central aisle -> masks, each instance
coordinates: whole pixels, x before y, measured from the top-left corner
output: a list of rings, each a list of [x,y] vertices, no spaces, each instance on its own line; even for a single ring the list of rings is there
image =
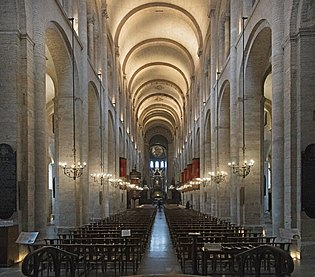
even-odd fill
[[[164,213],[164,209],[160,209],[162,210],[157,212],[154,223],[152,228],[152,232],[150,241],[148,247],[141,263],[138,270],[137,274],[141,275],[148,274],[181,274],[182,272],[175,253],[173,249],[168,227]]]

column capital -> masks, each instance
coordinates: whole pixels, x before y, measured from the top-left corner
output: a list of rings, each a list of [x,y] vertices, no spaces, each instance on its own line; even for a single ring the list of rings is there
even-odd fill
[[[109,18],[107,10],[107,5],[103,8],[102,9],[102,17],[103,17],[107,19]]]
[[[215,16],[215,9],[213,8],[211,8],[208,13],[208,18],[214,18]]]
[[[203,53],[203,49],[201,48],[199,48],[197,54],[199,58]]]
[[[87,17],[87,22],[90,24],[94,24],[95,23],[95,19],[94,14],[88,14]]]
[[[115,53],[118,57],[119,55],[119,47],[117,44],[115,47]]]

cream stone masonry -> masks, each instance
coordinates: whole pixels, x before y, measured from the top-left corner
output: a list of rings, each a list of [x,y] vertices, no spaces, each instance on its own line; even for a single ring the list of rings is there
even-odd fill
[[[34,115],[35,119],[34,130],[34,141],[35,177],[35,196],[34,200],[35,204],[35,224],[34,229],[39,231],[42,237],[46,235],[46,224],[48,217],[47,205],[48,193],[47,181],[48,161],[47,156],[48,152],[47,141],[47,130],[45,114],[46,114],[46,105],[45,82],[46,78],[45,73],[46,62],[45,51],[45,45],[43,39],[45,31],[44,26],[39,23],[44,21],[44,7],[43,3],[36,2],[29,10],[30,16],[33,11],[34,24],[33,26],[34,54],[34,69],[30,69],[34,71]]]

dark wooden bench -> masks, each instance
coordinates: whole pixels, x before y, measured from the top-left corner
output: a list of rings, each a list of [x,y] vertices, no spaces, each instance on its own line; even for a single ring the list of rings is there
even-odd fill
[[[76,265],[78,261],[78,256],[70,252],[50,246],[46,246],[35,250],[35,251],[29,253],[24,259],[22,263],[22,272],[25,276],[36,277],[44,275],[45,276],[50,276],[49,272],[54,272],[56,277],[64,276],[61,271],[65,271],[69,274],[68,276],[74,277],[75,275]],[[46,270],[46,274],[44,273]]]
[[[258,276],[274,276],[279,277],[290,276],[294,269],[294,263],[292,258],[288,252],[278,247],[267,245],[262,245],[243,252],[236,255],[236,259],[238,263],[238,272],[240,277],[249,275]]]

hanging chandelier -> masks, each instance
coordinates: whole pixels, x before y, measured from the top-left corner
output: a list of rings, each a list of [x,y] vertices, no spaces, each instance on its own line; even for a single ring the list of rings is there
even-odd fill
[[[255,161],[251,160],[248,162],[245,160],[242,165],[236,165],[233,161],[232,163],[228,163],[228,165],[232,168],[232,172],[235,174],[237,174],[241,177],[245,178],[250,172],[251,170],[251,168],[254,164],[254,162]]]
[[[214,172],[209,172],[211,181],[212,181],[218,184],[225,181],[227,174],[226,172],[222,171],[217,171],[216,173]]]
[[[64,173],[66,176],[75,180],[80,177],[83,173],[84,168],[86,167],[86,163],[85,162],[81,163],[76,161],[76,136],[75,127],[76,123],[75,102],[75,64],[74,57],[75,59],[74,50],[74,18],[70,18],[71,23],[72,39],[72,97],[73,127],[73,150],[72,148],[73,154],[73,164],[69,165],[65,162],[60,162],[59,164],[60,168],[62,168]]]
[[[67,165],[67,163],[59,163],[59,165],[63,170],[63,171],[66,176],[75,180],[80,177],[83,173],[83,169],[86,167],[86,163],[81,164],[79,161],[77,164]]]
[[[242,77],[242,135],[243,143],[242,147],[243,157],[243,163],[240,165],[235,164],[235,162],[232,162],[228,163],[229,166],[232,170],[233,174],[236,174],[243,178],[244,178],[249,175],[254,164],[254,160],[250,160],[248,163],[245,159],[246,144],[245,143],[245,42],[244,37],[245,27],[244,23],[247,18],[248,17],[242,17],[242,37],[243,51],[242,68],[243,72]]]
[[[201,178],[201,182],[204,188],[205,186],[206,188],[207,183],[211,181],[211,177],[203,177],[205,178]],[[210,175],[210,172],[209,173]]]
[[[103,181],[108,180],[110,180],[108,179],[112,176],[111,174],[103,173],[92,173],[94,174],[90,174],[90,175],[93,179],[95,183],[98,183],[103,184]]]
[[[110,184],[114,187],[116,188],[120,187],[120,186],[123,182],[123,180],[119,178],[115,178],[113,179],[109,179]]]

